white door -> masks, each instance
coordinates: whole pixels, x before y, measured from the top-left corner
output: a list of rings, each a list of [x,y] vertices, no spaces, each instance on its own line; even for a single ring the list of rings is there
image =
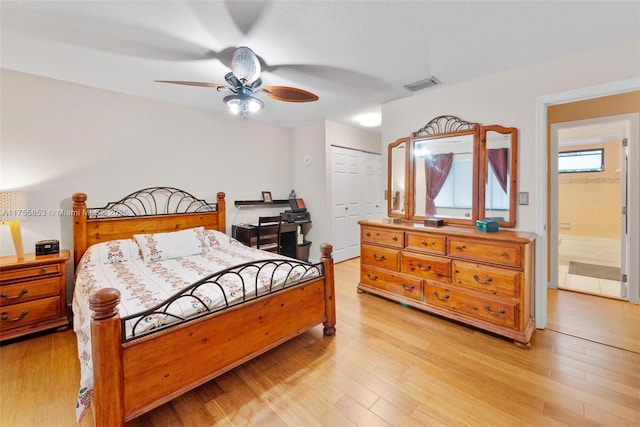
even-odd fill
[[[333,226],[333,256],[335,263],[359,256],[359,230],[357,222],[360,218],[362,207],[360,191],[360,152],[332,146],[332,190],[333,200],[332,204]]]
[[[379,218],[385,216],[385,212],[386,206],[384,202],[382,186],[382,179],[381,156],[370,153],[362,153],[364,162],[363,180],[362,182],[363,186],[364,206],[363,219]]]
[[[334,249],[333,254],[334,261],[338,262],[360,256],[360,230],[358,220],[365,218],[383,217],[385,206],[383,200],[381,173],[381,156],[350,149],[331,146],[332,164],[332,204]]]

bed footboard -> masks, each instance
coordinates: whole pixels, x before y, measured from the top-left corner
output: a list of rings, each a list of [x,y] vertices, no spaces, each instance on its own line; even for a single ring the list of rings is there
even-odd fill
[[[90,298],[90,307],[93,312],[91,325],[94,378],[93,412],[96,426],[123,426],[125,422],[137,417],[269,350],[321,323],[325,335],[331,336],[335,334],[336,315],[334,296],[334,275],[331,245],[326,244],[321,247],[323,275],[305,282],[191,321],[166,328],[132,341],[123,342],[123,326],[117,309],[120,299],[120,291],[111,288],[99,290]]]

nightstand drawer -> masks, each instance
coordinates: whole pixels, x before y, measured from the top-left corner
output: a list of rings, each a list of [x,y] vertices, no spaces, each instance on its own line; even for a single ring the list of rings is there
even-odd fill
[[[4,330],[16,328],[29,324],[49,319],[53,319],[61,317],[60,308],[60,296],[46,298],[24,303],[5,306],[1,308],[0,323],[0,330]]]
[[[400,271],[399,257],[400,259],[400,250],[372,245],[362,244],[361,257],[361,263],[397,271]]]
[[[60,294],[60,277],[49,277],[37,280],[21,282],[9,285],[3,285],[0,289],[0,306],[5,306],[29,301],[47,296],[55,296]]]
[[[5,282],[11,281],[19,279],[24,279],[41,276],[53,274],[61,274],[61,264],[49,264],[49,265],[33,267],[4,271],[0,275],[0,281]]]

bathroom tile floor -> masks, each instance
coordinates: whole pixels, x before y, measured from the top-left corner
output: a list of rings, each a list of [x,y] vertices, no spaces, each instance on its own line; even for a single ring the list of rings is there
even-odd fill
[[[620,282],[609,280],[571,274],[568,274],[569,265],[561,262],[558,267],[559,278],[558,279],[558,285],[559,289],[562,289],[608,297],[621,299],[621,287]]]

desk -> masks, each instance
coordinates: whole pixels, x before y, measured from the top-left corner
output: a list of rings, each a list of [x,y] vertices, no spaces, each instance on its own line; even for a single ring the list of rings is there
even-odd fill
[[[297,244],[298,227],[302,227],[303,236],[306,232],[306,228],[311,224],[311,221],[304,221],[302,222],[282,222],[280,232],[280,254],[306,262],[308,262],[309,254],[309,250],[311,242],[306,240],[301,244]],[[249,224],[232,225],[232,236],[245,245],[255,247],[257,236],[257,225]]]

